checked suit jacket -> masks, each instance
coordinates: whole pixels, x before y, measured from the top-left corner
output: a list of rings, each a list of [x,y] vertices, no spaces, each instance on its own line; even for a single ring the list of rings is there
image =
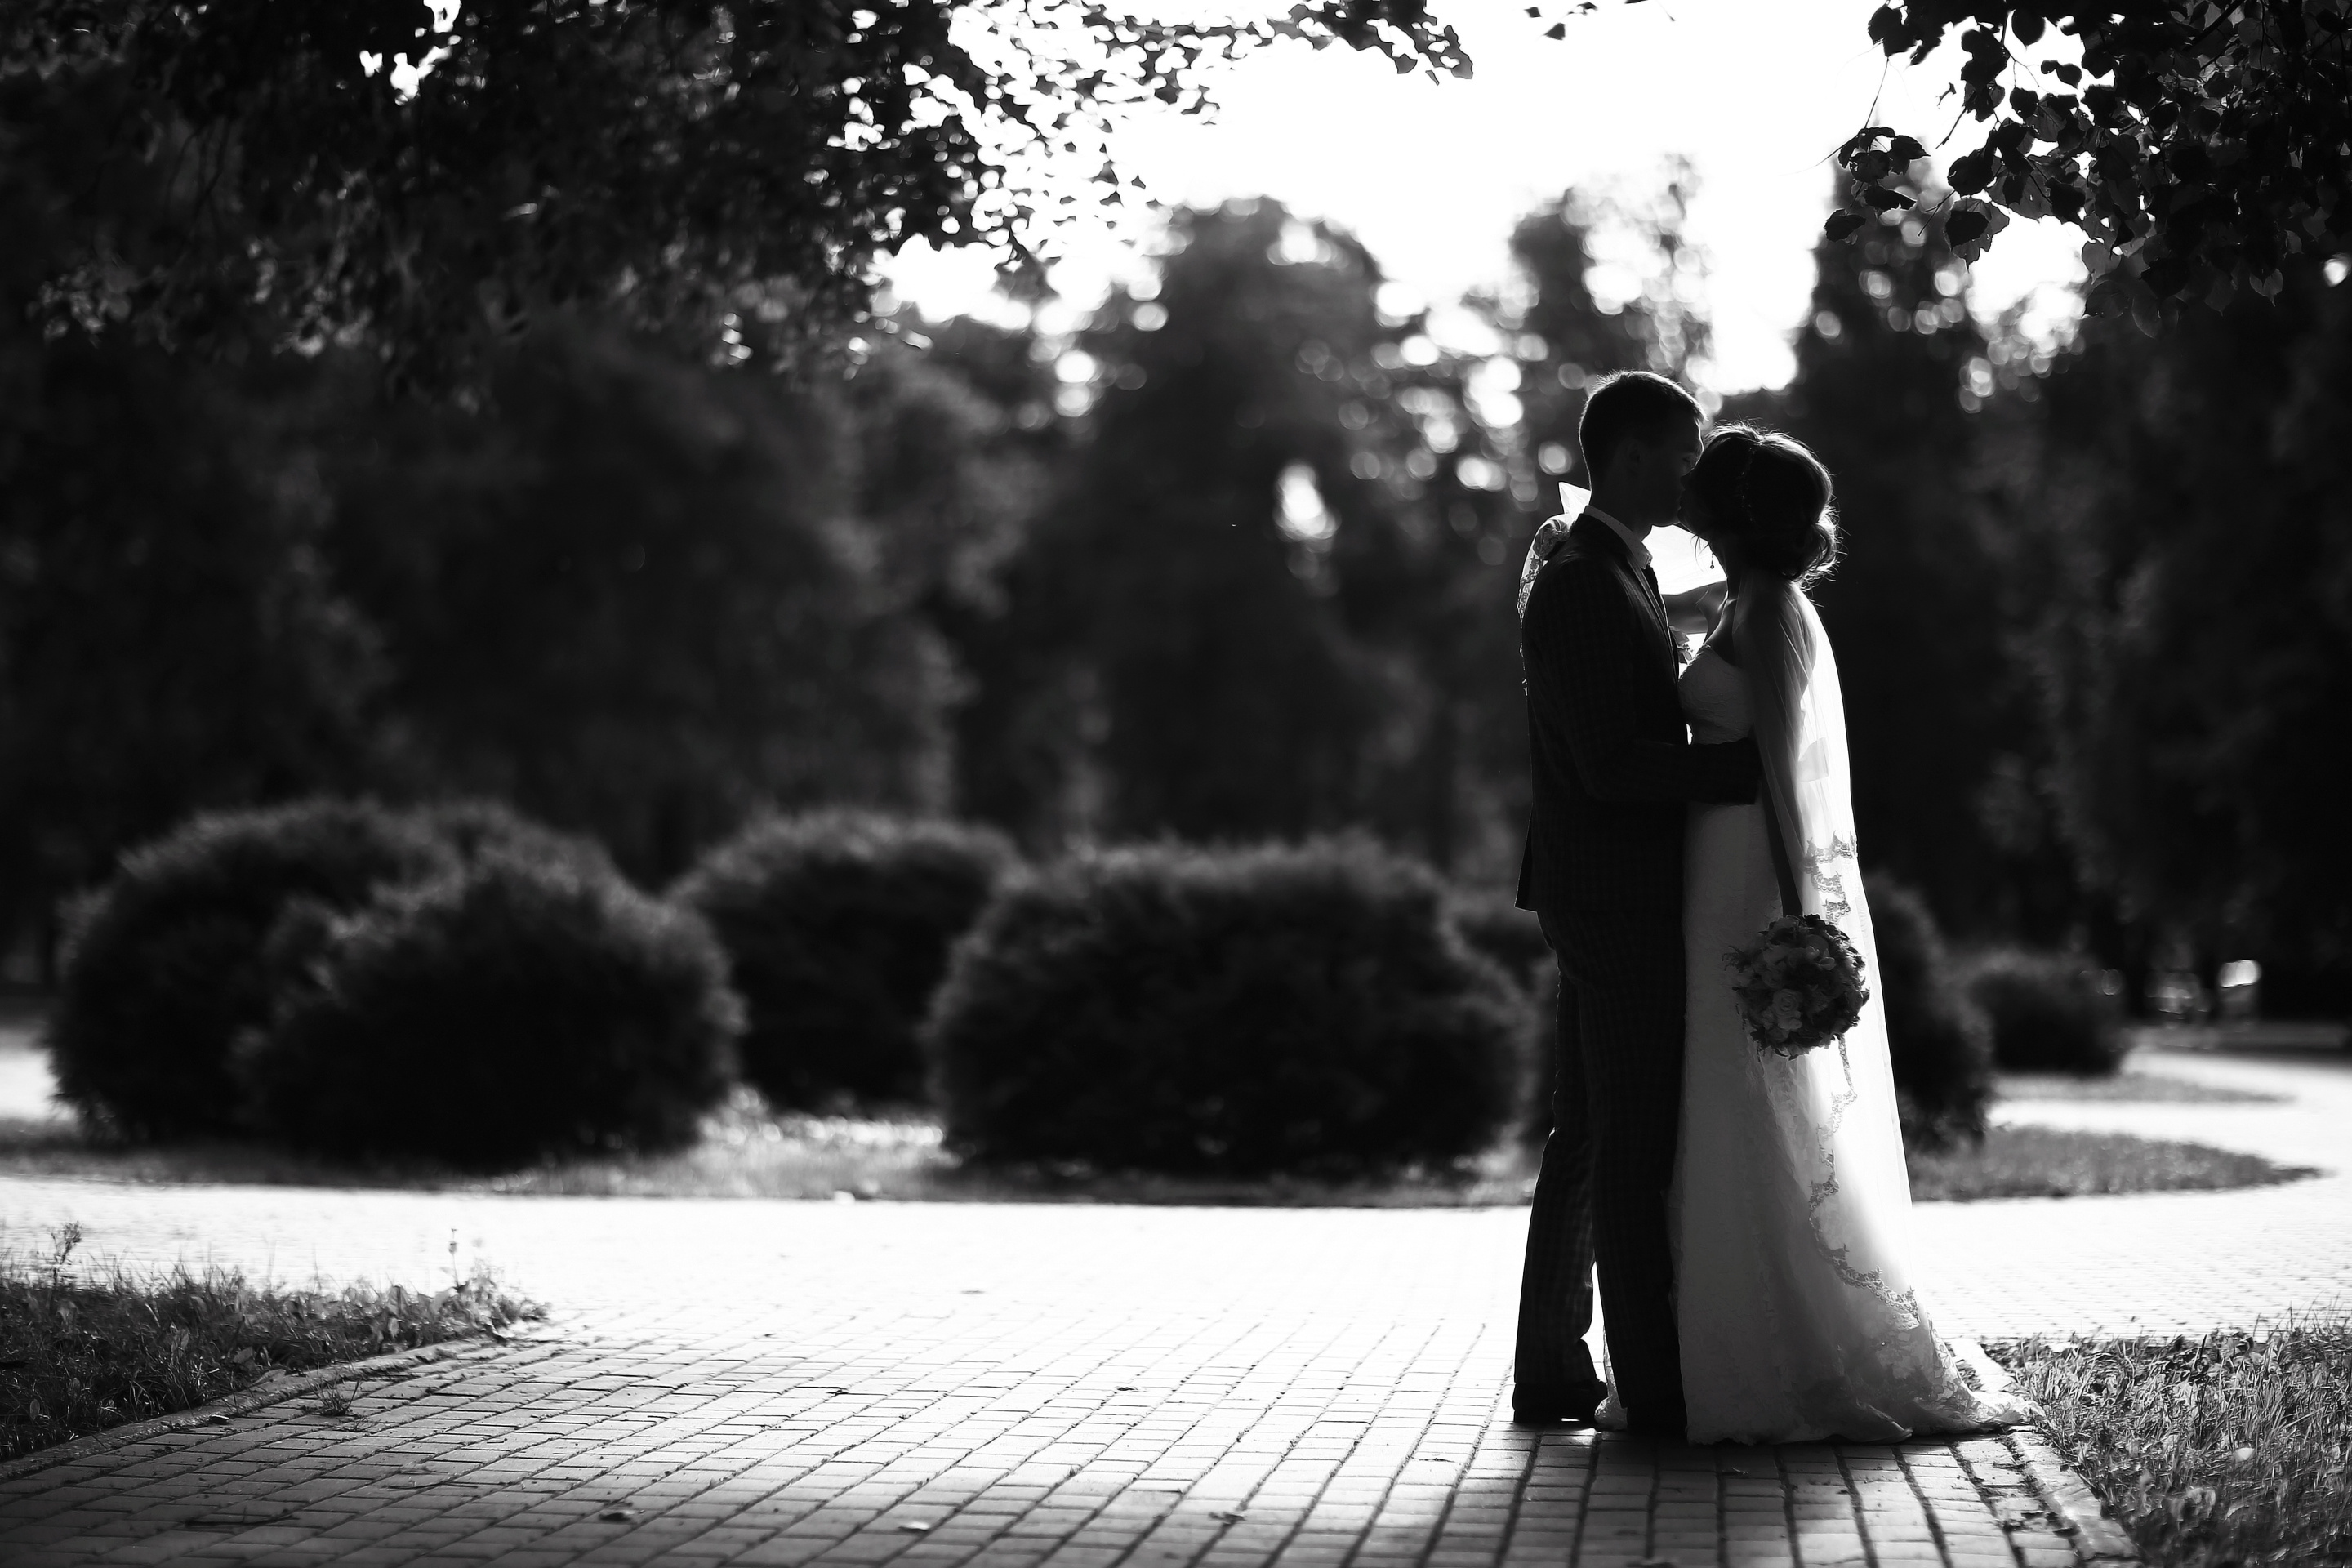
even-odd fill
[[[1537,574],[1520,626],[1533,772],[1533,802],[1517,900],[1520,908],[1547,912],[1620,909],[1679,910],[1686,801],[1744,802],[1755,799],[1758,775],[1753,744],[1693,745],[1678,698],[1676,648],[1653,575],[1634,564],[1622,538],[1590,513],[1580,518]]]

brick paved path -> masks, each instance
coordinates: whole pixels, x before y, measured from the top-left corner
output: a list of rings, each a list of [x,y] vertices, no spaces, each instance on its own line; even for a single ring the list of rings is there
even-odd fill
[[[368,1384],[348,1420],[289,1401],[0,1482],[0,1562],[903,1563],[906,1568],[1522,1568],[1538,1563],[2074,1563],[2079,1555],[2019,1460],[2035,1441],[1696,1450],[1509,1426],[1503,1407],[1522,1211],[1283,1210],[677,1202],[0,1183],[11,1233],[75,1217],[99,1249],[139,1259],[219,1258],[288,1277],[446,1279],[448,1239],[564,1310],[549,1342]],[[2138,1316],[2191,1326],[2315,1304],[2352,1279],[2343,1177],[2265,1193],[1923,1208],[1948,1326],[1984,1333],[2093,1329]],[[2310,1161],[2352,1097],[2352,1074],[2295,1073],[2300,1106],[2051,1108],[2049,1120],[2194,1115],[2206,1140]],[[2284,1069],[2197,1059],[2176,1070],[2252,1079]],[[2296,1262],[2272,1256],[2279,1234],[2295,1238]]]
[[[2292,1312],[2352,1306],[2352,1055],[2309,1054],[2253,1058],[2144,1049],[2132,1059],[2133,1070],[2289,1097],[2281,1104],[2017,1101],[1996,1109],[2002,1119],[2208,1143],[2323,1172],[2318,1179],[2228,1193],[1923,1205],[1918,1212],[1937,1294],[1948,1321],[1987,1339],[2032,1333],[2193,1333]]]

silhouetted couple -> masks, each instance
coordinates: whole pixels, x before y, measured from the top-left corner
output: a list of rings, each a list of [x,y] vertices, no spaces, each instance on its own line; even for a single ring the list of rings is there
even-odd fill
[[[1859,879],[1836,661],[1803,587],[1832,564],[1841,547],[1827,470],[1793,439],[1733,425],[1708,435],[1699,404],[1669,380],[1636,372],[1606,381],[1587,398],[1579,435],[1593,490],[1582,515],[1546,522],[1529,552],[1519,599],[1535,793],[1517,902],[1538,913],[1562,976],[1552,1127],[1534,1198],[1518,1319],[1514,1412],[1522,1422],[1588,1421],[1678,1441],[1870,1439],[2014,1425],[2026,1414],[2014,1397],[1973,1386],[1920,1306],[1907,1268],[1909,1199],[1880,999],[1839,1044],[1790,1058],[1750,1045],[1722,960],[1784,910],[1824,915],[1852,939],[1874,985],[1875,947]],[[1646,540],[1653,528],[1678,521],[1709,546],[1727,581],[1671,600],[1660,594]],[[1603,1378],[1588,1351],[1596,1261],[1611,1376]],[[1675,619],[1706,635],[1686,663]]]

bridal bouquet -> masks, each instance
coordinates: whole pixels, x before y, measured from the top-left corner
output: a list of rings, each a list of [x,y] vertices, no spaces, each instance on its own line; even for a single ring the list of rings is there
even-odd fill
[[[1853,1027],[1870,994],[1864,981],[1862,958],[1843,931],[1817,915],[1782,916],[1767,925],[1753,943],[1727,951],[1725,961],[1738,1005],[1751,1041],[1760,1049],[1792,1057],[1840,1039]]]

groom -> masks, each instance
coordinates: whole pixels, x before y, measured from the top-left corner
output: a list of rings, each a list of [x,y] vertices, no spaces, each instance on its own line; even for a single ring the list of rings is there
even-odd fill
[[[1752,801],[1760,772],[1754,742],[1691,745],[1676,691],[1678,658],[1644,541],[1653,529],[1675,520],[1684,477],[1700,456],[1703,411],[1685,391],[1658,375],[1632,372],[1609,379],[1588,397],[1578,433],[1593,486],[1591,504],[1536,573],[1521,620],[1535,790],[1517,902],[1536,913],[1560,970],[1559,1046],[1549,1134],[1533,1201],[1519,1312],[1513,1407],[1518,1422],[1590,1421],[1604,1391],[1586,1345],[1597,1260],[1609,1356],[1633,1431],[1680,1440],[1685,1424],[1667,1211],[1681,1096],[1685,971],[1681,914],[1685,803]]]

